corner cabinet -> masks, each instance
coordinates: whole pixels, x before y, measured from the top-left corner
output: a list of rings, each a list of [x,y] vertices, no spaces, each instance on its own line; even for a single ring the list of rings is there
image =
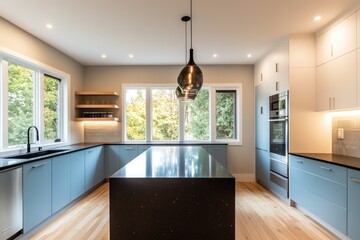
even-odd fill
[[[118,109],[119,111],[118,98],[119,96],[117,92],[97,92],[75,92],[75,120],[78,121],[119,121],[118,114],[119,116]]]

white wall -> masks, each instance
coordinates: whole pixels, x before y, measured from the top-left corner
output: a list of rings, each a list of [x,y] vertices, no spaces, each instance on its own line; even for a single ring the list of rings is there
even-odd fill
[[[69,94],[70,98],[70,111],[71,119],[74,119],[74,89],[81,89],[83,76],[83,66],[66,55],[35,37],[0,17],[0,26],[1,32],[0,43],[0,47],[25,56],[62,71],[70,75],[71,77],[70,81],[71,89]],[[83,142],[83,123],[71,121],[69,125],[70,139],[71,143]]]
[[[253,72],[253,65],[228,65],[224,66],[200,66],[204,75],[204,83],[242,83],[243,87],[243,146],[229,146],[228,155],[228,168],[230,172],[240,179],[252,181],[255,179],[254,174],[254,119]],[[84,72],[84,90],[111,91],[116,91],[121,94],[121,86],[125,83],[144,83],[153,84],[157,83],[176,84],[177,77],[183,66],[87,66]],[[113,125],[102,123],[87,123],[85,126],[85,141],[102,141],[111,142],[121,141],[121,123]],[[102,129],[106,129],[105,133]]]

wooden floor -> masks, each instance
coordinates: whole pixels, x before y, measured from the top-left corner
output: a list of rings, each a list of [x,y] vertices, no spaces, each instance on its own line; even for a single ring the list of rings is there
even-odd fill
[[[236,188],[236,240],[274,240],[276,239],[283,240],[299,239],[303,240],[310,239],[318,240],[329,239],[338,239],[338,238],[304,215],[298,209],[291,207],[256,183],[237,183]],[[47,239],[45,240],[56,239],[93,240],[109,239],[109,204],[108,183],[105,183],[73,206],[30,238],[30,240]]]

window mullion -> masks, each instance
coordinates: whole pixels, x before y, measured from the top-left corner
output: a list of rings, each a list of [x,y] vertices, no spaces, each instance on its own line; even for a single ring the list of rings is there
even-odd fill
[[[185,116],[185,103],[180,101],[179,102],[179,133],[179,139],[180,141],[184,141],[185,137],[185,122],[184,124]]]
[[[35,82],[35,107],[35,120],[36,124],[35,124],[39,129],[39,138],[40,143],[44,143],[44,128],[45,130],[44,121],[44,74],[42,73],[36,73]]]
[[[1,132],[1,138],[0,142],[1,146],[0,148],[4,149],[8,147],[8,61],[2,60],[1,63],[1,80],[2,78],[1,85],[1,94],[2,98],[0,101],[1,101],[1,105],[0,110],[2,114],[2,116],[0,120]]]
[[[216,126],[215,122],[216,116],[216,107],[215,109],[216,103],[216,89],[212,87],[210,93],[210,120],[209,118],[210,126],[210,131],[209,135],[210,137],[210,141],[215,141],[216,139]]]
[[[147,87],[146,90],[146,118],[145,116],[146,122],[146,141],[151,141],[152,139],[152,116],[152,101],[151,92],[151,88]]]

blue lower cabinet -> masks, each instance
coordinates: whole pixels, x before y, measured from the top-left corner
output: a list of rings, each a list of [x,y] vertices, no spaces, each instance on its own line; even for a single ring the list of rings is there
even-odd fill
[[[85,191],[89,190],[98,184],[105,179],[105,163],[103,155],[103,148],[104,147],[100,146],[99,147],[95,147],[91,148],[85,150]]]
[[[256,148],[256,180],[263,185],[269,188],[270,186],[270,160],[269,151],[262,149]]]
[[[347,168],[336,165],[313,160],[301,157],[290,155],[290,199],[296,203],[296,205],[301,207],[310,212],[334,228],[346,235],[347,221],[347,183],[346,179],[347,173]]]
[[[52,214],[51,187],[51,179],[52,163],[51,158],[26,164],[23,165],[23,199],[24,223],[23,230],[25,234],[27,232],[37,225],[46,219]]]
[[[70,203],[70,153],[65,155],[58,156],[52,158],[52,215],[58,211],[69,203]]]
[[[84,151],[79,151],[70,154],[70,200],[72,201],[79,197],[80,196],[85,192],[85,158]]]
[[[227,168],[227,146],[225,145],[208,145],[206,151],[213,157],[221,164],[226,168]]]
[[[138,156],[138,152],[137,145],[121,145],[120,148],[120,165],[119,167],[121,168],[131,161],[132,160]]]
[[[139,155],[144,152],[152,146],[150,145],[145,145],[139,144],[141,145],[137,145],[137,155]]]
[[[106,177],[108,178],[120,169],[120,145],[108,145],[106,146],[105,147],[106,165]]]
[[[352,239],[360,239],[360,171],[355,170],[351,169],[348,169],[348,230],[348,236]]]

